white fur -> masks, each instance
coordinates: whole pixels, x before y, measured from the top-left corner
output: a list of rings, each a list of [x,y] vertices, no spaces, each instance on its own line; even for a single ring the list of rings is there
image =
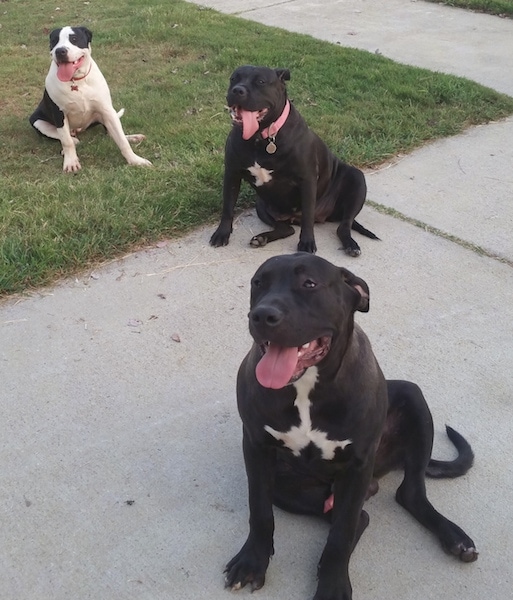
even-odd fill
[[[294,403],[298,410],[300,419],[300,426],[292,426],[290,430],[286,432],[280,432],[267,425],[263,428],[276,439],[282,441],[284,445],[292,451],[295,456],[299,456],[302,449],[312,443],[320,449],[322,458],[326,460],[331,460],[334,458],[336,449],[339,448],[343,449],[353,441],[349,439],[340,441],[328,439],[327,434],[319,429],[313,429],[312,425],[310,411],[311,403],[309,396],[317,381],[318,371],[317,367],[310,367],[300,379],[293,384],[297,391],[297,395]]]
[[[140,134],[133,136],[125,136],[120,120],[120,114],[113,107],[109,87],[98,66],[91,56],[91,48],[79,48],[70,43],[69,38],[73,31],[71,27],[63,27],[57,44],[51,52],[52,60],[45,84],[50,97],[65,115],[64,125],[61,129],[43,120],[37,120],[33,125],[47,136],[61,141],[64,158],[63,171],[68,172],[79,171],[81,167],[75,148],[77,141],[73,134],[85,129],[93,123],[98,122],[103,124],[127,161],[131,165],[151,166],[151,162],[134,153],[129,142],[139,142],[145,137]],[[85,60],[75,75],[76,81],[62,82],[57,78],[57,66],[53,52],[59,47],[67,47],[70,61],[78,60],[84,54]],[[76,86],[78,90],[72,90],[72,86]]]
[[[254,166],[248,168],[248,170],[255,179],[255,185],[258,187],[270,182],[272,178],[271,175],[273,172],[272,170],[268,170],[262,167],[256,162],[255,162]]]

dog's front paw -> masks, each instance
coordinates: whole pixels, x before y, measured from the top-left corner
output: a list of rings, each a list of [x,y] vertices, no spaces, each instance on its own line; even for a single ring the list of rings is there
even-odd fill
[[[252,548],[245,545],[235,557],[227,564],[224,572],[225,576],[225,587],[235,591],[239,590],[249,584],[251,585],[251,592],[260,589],[265,584],[265,575],[269,561],[269,556],[265,557]]]
[[[232,230],[231,226],[227,228],[221,225],[220,225],[216,231],[212,235],[210,239],[210,245],[215,247],[219,247],[228,245],[230,236]]]
[[[81,168],[80,161],[79,163],[78,157],[72,158],[66,158],[65,156],[63,166],[63,171],[66,173],[72,173],[77,172],[82,169]]]
[[[312,240],[300,240],[298,244],[298,251],[312,253],[310,254],[315,254],[317,250],[316,244],[314,239],[310,239]]]
[[[319,593],[319,592],[315,595],[313,600],[352,600],[352,593],[336,592],[329,594]]]
[[[352,590],[350,582],[347,580],[346,582],[334,581],[326,582],[328,581],[320,581],[313,600],[352,600]]]

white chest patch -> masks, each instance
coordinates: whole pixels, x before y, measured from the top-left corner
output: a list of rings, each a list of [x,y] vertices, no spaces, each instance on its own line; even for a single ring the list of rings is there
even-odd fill
[[[252,167],[248,167],[248,170],[255,179],[255,185],[258,187],[270,182],[272,178],[271,175],[273,172],[272,170],[268,170],[262,167],[256,162]]]
[[[301,423],[297,426],[292,426],[290,430],[286,432],[280,432],[267,425],[263,428],[276,439],[282,442],[288,448],[292,451],[295,456],[299,456],[302,449],[306,447],[311,443],[320,449],[322,458],[326,460],[331,460],[334,458],[336,449],[339,448],[343,449],[353,441],[349,439],[340,441],[328,439],[327,434],[317,429],[313,429],[312,425],[310,411],[311,403],[309,396],[317,381],[318,371],[317,367],[310,367],[300,379],[293,384],[297,391],[296,399],[294,403],[298,410]]]

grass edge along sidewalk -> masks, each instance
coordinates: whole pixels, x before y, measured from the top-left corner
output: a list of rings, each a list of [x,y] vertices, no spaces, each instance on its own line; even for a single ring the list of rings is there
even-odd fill
[[[427,0],[427,1],[448,6],[470,10],[474,12],[479,12],[504,17],[513,18],[513,2],[510,0]]]

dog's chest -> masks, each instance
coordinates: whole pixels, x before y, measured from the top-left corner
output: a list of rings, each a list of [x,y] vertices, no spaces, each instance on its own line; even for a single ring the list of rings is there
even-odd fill
[[[250,174],[254,179],[254,184],[257,188],[268,183],[272,180],[272,176],[273,170],[270,170],[263,167],[256,161],[253,165],[247,168],[247,169]]]
[[[71,128],[85,128],[95,121],[103,122],[103,113],[111,107],[110,93],[104,78],[95,63],[92,61],[91,70],[86,78],[64,82],[58,81],[54,64],[52,64],[45,83],[48,94],[53,101],[67,117]]]
[[[291,427],[288,431],[281,432],[267,425],[263,428],[277,440],[282,442],[284,446],[290,449],[295,456],[300,456],[302,450],[312,444],[320,450],[321,457],[326,460],[333,460],[337,448],[343,449],[353,442],[349,439],[341,440],[329,439],[327,433],[313,427],[310,410],[312,403],[309,397],[317,381],[318,371],[316,367],[310,367],[300,379],[293,384],[297,391],[297,395],[294,404],[298,411],[300,423]]]

